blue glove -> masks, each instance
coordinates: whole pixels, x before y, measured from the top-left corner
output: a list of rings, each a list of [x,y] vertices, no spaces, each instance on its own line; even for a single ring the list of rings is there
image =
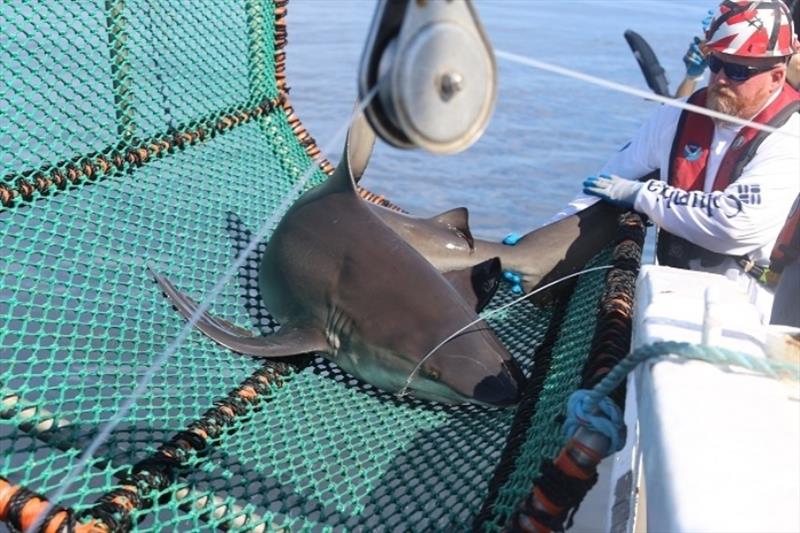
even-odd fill
[[[583,191],[584,193],[596,196],[614,205],[624,208],[629,209],[633,208],[634,203],[639,192],[644,184],[640,182],[625,179],[615,176],[610,176],[602,174],[599,176],[589,176],[583,183]]]
[[[715,13],[715,11],[711,9],[709,9],[706,16],[703,20],[701,24],[702,24],[702,28],[704,33],[707,32],[710,27],[714,17]]]
[[[693,41],[690,45],[683,59],[683,61],[686,67],[686,73],[688,77],[697,78],[702,76],[707,66],[707,61],[701,50],[699,45],[701,41],[698,37],[694,37]]]

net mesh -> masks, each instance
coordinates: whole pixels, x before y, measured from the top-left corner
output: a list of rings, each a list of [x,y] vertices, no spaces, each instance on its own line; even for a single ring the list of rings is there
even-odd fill
[[[259,226],[284,210],[301,175],[321,156],[289,106],[284,79],[285,3],[254,0],[193,2],[187,9],[161,0],[27,3],[12,0],[0,4],[0,202],[1,243],[0,266],[0,477],[47,497],[58,490],[90,440],[130,396],[136,384],[185,324],[151,280],[147,264],[169,275],[183,291],[197,298],[208,293]],[[144,504],[133,506],[125,526],[140,531],[323,529],[451,530],[468,528],[485,501],[492,476],[511,430],[514,411],[445,406],[393,397],[354,379],[320,357],[287,370],[279,386],[271,386],[227,422],[202,451],[187,450],[169,483],[151,487]],[[166,361],[142,395],[58,503],[79,513],[96,508],[140,464],[258,371],[261,363],[225,351],[195,330]],[[569,298],[547,305],[520,304],[490,322],[527,374],[535,373],[534,355],[551,336],[549,369],[514,473],[500,488],[486,529],[500,529],[536,475],[540,459],[554,453],[562,442],[558,426],[566,397],[579,384],[603,280],[603,272],[582,275]],[[256,273],[261,244],[210,306],[213,314],[269,335],[277,326],[257,297]],[[550,322],[558,305],[567,313],[559,325]],[[500,291],[493,306],[510,301],[510,292]],[[317,168],[308,186],[327,176]],[[606,251],[593,264],[609,262]]]

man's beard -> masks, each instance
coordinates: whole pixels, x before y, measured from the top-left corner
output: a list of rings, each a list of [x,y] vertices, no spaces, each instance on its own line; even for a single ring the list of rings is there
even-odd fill
[[[735,117],[742,118],[740,115],[742,111],[742,105],[739,99],[733,91],[729,87],[717,84],[713,84],[708,88],[707,107],[711,110]]]
[[[766,87],[761,90],[751,98],[746,101],[735,93],[732,89],[723,85],[713,84],[708,88],[707,107],[711,110],[726,114],[734,117],[748,120],[754,116],[763,106],[769,97],[769,91]]]

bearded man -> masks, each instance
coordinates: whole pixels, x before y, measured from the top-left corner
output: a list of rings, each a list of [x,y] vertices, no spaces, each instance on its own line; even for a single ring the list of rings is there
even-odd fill
[[[800,94],[785,82],[788,58],[799,49],[788,7],[779,0],[761,1],[726,0],[721,3],[706,34],[710,76],[709,86],[688,97],[688,103],[719,113],[770,127],[769,131],[664,105],[647,120],[630,142],[611,158],[599,175],[587,178],[583,185],[586,196],[577,198],[565,213],[577,211],[599,199],[646,214],[658,226],[657,257],[659,264],[724,274],[739,281],[753,295],[767,320],[772,299],[771,291],[758,281],[769,264],[770,254],[800,187]]]

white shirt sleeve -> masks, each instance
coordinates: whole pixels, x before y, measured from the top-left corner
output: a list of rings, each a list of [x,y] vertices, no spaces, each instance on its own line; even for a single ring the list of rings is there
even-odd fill
[[[613,174],[626,179],[639,179],[657,169],[661,169],[661,175],[666,177],[668,170],[668,159],[681,110],[675,107],[662,105],[643,123],[633,137],[617,151],[601,169],[600,174]],[[577,196],[561,211],[554,216],[548,223],[552,222],[582,210],[601,200],[598,197],[581,193]]]
[[[800,117],[796,113],[782,128],[765,139],[749,164],[745,166],[739,179],[724,190],[708,193],[700,191],[689,192],[669,186],[659,181],[648,181],[636,197],[634,209],[647,215],[659,226],[672,233],[711,251],[737,256],[751,253],[760,249],[768,249],[777,237],[792,203],[800,188]],[[781,134],[789,131],[792,135]]]
[[[639,179],[643,177],[657,169],[661,169],[660,175],[665,178],[668,173],[670,153],[679,118],[682,110],[672,106],[661,105],[649,119],[644,122],[632,139],[610,158],[601,170],[600,174],[614,175],[627,179]]]

